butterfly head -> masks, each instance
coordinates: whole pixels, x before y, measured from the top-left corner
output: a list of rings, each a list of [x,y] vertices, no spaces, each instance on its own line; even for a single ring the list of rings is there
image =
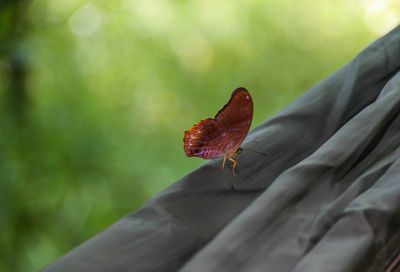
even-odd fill
[[[240,147],[236,150],[235,155],[240,155],[243,151],[244,150]]]

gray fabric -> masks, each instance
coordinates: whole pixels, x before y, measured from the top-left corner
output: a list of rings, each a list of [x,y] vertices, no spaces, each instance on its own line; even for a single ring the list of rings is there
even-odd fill
[[[400,248],[399,226],[400,220],[400,82],[400,26],[366,48],[350,63],[314,87],[275,116],[252,130],[242,147],[265,152],[267,157],[245,150],[240,156],[235,180],[228,168],[221,173],[221,159],[210,161],[152,198],[143,208],[123,218],[101,233],[70,252],[43,271],[178,271],[182,272],[233,271],[305,271],[383,271]]]

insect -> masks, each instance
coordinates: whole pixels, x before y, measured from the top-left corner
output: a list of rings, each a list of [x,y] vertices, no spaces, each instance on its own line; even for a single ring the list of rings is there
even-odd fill
[[[214,119],[210,118],[202,120],[197,124],[193,126],[190,130],[184,132],[184,151],[188,157],[199,157],[203,159],[214,159],[220,157],[224,157],[222,168],[223,171],[227,159],[233,162],[233,176],[236,177],[235,172],[235,168],[237,164],[237,156],[243,151],[240,146],[248,133],[252,121],[253,111],[253,104],[252,99],[248,91],[245,88],[241,87],[234,90],[229,101],[216,115]]]

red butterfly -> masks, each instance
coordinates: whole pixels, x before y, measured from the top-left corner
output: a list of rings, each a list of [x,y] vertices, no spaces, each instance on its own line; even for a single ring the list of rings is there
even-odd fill
[[[185,152],[188,157],[199,157],[205,159],[213,159],[219,157],[224,157],[222,168],[223,171],[226,159],[233,161],[233,175],[235,178],[235,167],[237,164],[236,159],[237,155],[241,153],[242,149],[240,146],[248,133],[252,121],[253,109],[253,104],[252,99],[248,91],[244,88],[240,87],[233,92],[229,101],[216,115],[214,119],[210,118],[201,121],[189,130],[184,132],[184,148]]]

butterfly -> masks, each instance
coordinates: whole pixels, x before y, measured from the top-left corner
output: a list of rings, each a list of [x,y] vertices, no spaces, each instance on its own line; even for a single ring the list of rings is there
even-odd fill
[[[241,87],[234,90],[229,101],[216,115],[214,119],[209,118],[202,120],[197,124],[193,126],[190,130],[184,132],[184,150],[187,157],[199,157],[203,159],[214,159],[220,157],[224,157],[222,168],[223,171],[227,159],[233,162],[233,176],[236,177],[235,172],[235,168],[237,164],[237,157],[243,150],[240,146],[247,135],[252,121],[253,111],[253,101],[248,91],[245,88]]]

